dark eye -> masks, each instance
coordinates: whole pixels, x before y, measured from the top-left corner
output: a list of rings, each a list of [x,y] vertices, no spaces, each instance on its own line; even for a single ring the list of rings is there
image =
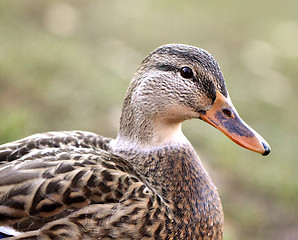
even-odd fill
[[[188,67],[182,67],[180,71],[180,73],[183,78],[187,78],[188,79],[193,77],[193,71]]]

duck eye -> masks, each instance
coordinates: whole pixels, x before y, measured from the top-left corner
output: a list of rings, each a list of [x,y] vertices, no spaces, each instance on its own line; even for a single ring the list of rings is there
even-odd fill
[[[183,78],[187,78],[188,79],[193,77],[193,71],[188,67],[182,67],[180,71],[180,73]]]

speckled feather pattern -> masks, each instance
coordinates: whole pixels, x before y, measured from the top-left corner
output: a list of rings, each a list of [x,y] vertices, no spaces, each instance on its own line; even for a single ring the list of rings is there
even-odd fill
[[[137,174],[145,169],[135,169],[122,158],[108,152],[109,139],[87,132],[51,132],[53,133],[40,134],[19,141],[4,145],[0,148],[1,160],[12,161],[9,165],[2,164],[0,172],[0,194],[1,198],[0,215],[1,224],[11,224],[16,230],[29,232],[13,239],[197,239],[195,237],[209,235],[221,240],[223,219],[221,207],[216,190],[206,173],[198,177],[202,169],[200,165],[190,166],[193,152],[192,148],[180,150],[175,148],[171,149],[164,149],[149,154],[148,164],[143,177]],[[162,157],[166,166],[167,160],[174,167],[167,170],[165,178],[160,181],[156,177],[164,170],[162,165],[155,164]],[[144,157],[131,151],[131,157],[137,162]],[[154,170],[149,165],[155,166]]]
[[[142,225],[141,219],[149,213],[143,212],[149,207],[156,220],[152,226],[158,232],[159,224],[167,225],[157,217],[169,214],[169,209],[162,202],[161,198],[149,189],[124,159],[110,154],[100,147],[105,146],[104,139],[94,134],[79,132],[54,133],[41,134],[2,147],[0,151],[3,160],[12,161],[10,165],[3,164],[0,172],[1,180],[0,193],[1,198],[0,219],[2,223],[11,224],[20,231],[40,230],[26,235],[30,236],[54,238],[59,235],[73,239],[111,239],[116,238],[141,239],[142,234],[147,235],[146,230]],[[124,228],[118,232],[113,229],[119,229],[121,224]],[[12,160],[17,157],[17,163]],[[144,221],[149,221],[149,214],[148,219],[144,218]],[[137,228],[140,232],[134,233]],[[130,229],[130,225],[136,227]],[[160,233],[164,230],[160,228]]]

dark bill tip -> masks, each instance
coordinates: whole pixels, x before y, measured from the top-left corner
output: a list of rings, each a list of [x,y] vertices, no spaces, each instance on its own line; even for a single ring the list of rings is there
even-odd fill
[[[265,152],[261,155],[266,156],[270,153],[271,149],[270,148],[266,143],[262,142],[262,144],[264,148]]]

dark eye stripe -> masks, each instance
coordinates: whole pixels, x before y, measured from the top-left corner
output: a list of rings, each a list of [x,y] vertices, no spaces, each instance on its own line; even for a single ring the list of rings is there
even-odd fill
[[[178,68],[174,66],[165,64],[159,64],[161,65],[156,65],[153,67],[159,70],[166,71],[174,71],[174,72],[178,71]]]

